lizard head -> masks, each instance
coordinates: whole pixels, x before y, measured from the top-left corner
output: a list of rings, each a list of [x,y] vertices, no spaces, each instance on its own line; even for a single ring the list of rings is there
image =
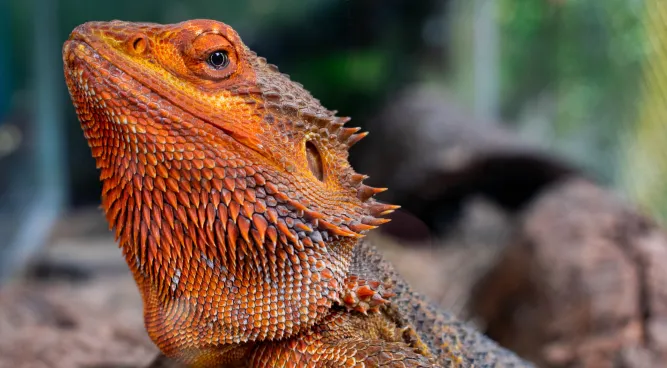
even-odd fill
[[[326,285],[317,290],[333,301],[358,238],[387,219],[379,217],[397,208],[377,202],[371,197],[382,190],[363,185],[364,175],[357,174],[348,163],[348,148],[366,135],[344,125],[348,120],[325,108],[302,87],[247,48],[234,30],[220,21],[196,20],[170,25],[121,22],[89,22],[74,29],[63,49],[66,81],[84,132],[101,173],[103,208],[132,268],[144,274],[170,281],[166,291],[192,293],[180,280],[188,262],[200,262],[219,273],[272,278],[294,273],[295,264],[304,275]]]

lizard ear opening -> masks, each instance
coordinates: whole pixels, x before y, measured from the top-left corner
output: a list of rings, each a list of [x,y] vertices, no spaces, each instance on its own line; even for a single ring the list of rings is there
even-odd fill
[[[307,141],[305,147],[308,167],[311,172],[318,180],[323,181],[324,177],[323,162],[319,151],[315,144],[310,141]]]

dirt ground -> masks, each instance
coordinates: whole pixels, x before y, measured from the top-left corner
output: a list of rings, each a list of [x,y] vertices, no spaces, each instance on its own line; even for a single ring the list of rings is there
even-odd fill
[[[23,275],[0,289],[0,367],[34,368],[49,367],[110,367],[134,367],[148,364],[157,351],[144,331],[140,297],[119,250],[110,234],[104,230],[106,226],[100,213],[95,210],[87,210],[67,216],[57,228],[51,242],[42,252],[30,269]]]

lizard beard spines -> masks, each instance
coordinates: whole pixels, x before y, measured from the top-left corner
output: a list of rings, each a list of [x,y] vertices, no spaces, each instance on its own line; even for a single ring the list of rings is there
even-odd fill
[[[139,261],[141,271],[155,276],[161,275],[173,265],[170,261],[196,258],[197,252],[206,255],[207,259],[219,262],[230,272],[235,272],[243,262],[251,261],[260,268],[267,269],[280,259],[280,245],[299,251],[310,249],[327,252],[327,242],[337,242],[340,237],[360,237],[356,232],[366,229],[355,223],[345,225],[344,220],[328,219],[328,215],[311,210],[297,201],[291,199],[277,186],[262,176],[256,169],[227,167],[223,170],[212,170],[213,176],[210,181],[186,171],[173,172],[167,167],[175,163],[161,160],[146,160],[160,168],[145,170],[144,176],[132,171],[133,166],[118,165],[116,173],[104,181],[107,215],[123,245],[132,249],[132,253]],[[121,195],[129,199],[130,208],[127,201],[120,200]]]
[[[361,174],[355,173],[351,175],[350,180],[357,189],[357,196],[363,203],[363,205],[369,216],[363,216],[360,221],[360,224],[356,224],[353,228],[357,231],[363,231],[373,229],[390,221],[390,219],[381,217],[391,214],[401,206],[382,203],[373,199],[374,196],[387,190],[387,188],[379,188],[373,187],[363,184],[364,180],[368,179],[368,176]]]

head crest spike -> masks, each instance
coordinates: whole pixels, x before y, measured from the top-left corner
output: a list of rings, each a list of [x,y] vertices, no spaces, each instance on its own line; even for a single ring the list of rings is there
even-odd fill
[[[352,135],[347,141],[347,143],[348,147],[352,147],[353,145],[357,143],[362,139],[366,137],[369,133],[367,132],[362,132],[364,133],[360,133]]]
[[[362,184],[358,190],[357,195],[359,199],[365,202],[366,201],[375,195],[383,192],[387,190],[387,188],[378,188],[372,187],[365,185]]]
[[[368,177],[367,175],[355,173],[356,174],[352,174],[351,179],[351,181],[355,184],[359,184],[365,180],[369,178]]]
[[[348,226],[350,229],[358,233],[360,233],[364,231],[371,230],[377,228],[377,226],[370,225],[361,223],[353,223]]]
[[[346,141],[353,135],[358,132],[361,128],[357,127],[353,128],[344,128],[340,133],[340,139],[345,142]]]
[[[368,216],[366,216],[360,221],[364,224],[374,226],[379,226],[383,224],[387,223],[391,221],[391,219],[385,218],[379,218]]]
[[[336,226],[328,222],[321,220],[320,220],[318,224],[318,226],[322,229],[326,230],[335,235],[347,237],[359,238],[364,236],[351,231],[348,231],[338,226]]]
[[[336,118],[336,123],[342,125],[343,125],[350,121],[351,119],[351,117],[340,117]]]
[[[400,208],[400,206],[376,202],[370,205],[369,208],[370,211],[373,216],[382,216],[387,215],[391,213]]]

